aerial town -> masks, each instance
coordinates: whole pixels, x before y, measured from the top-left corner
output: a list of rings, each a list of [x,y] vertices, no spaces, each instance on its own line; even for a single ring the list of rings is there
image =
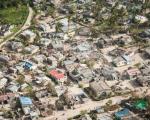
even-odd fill
[[[150,0],[0,0],[0,120],[150,120]]]

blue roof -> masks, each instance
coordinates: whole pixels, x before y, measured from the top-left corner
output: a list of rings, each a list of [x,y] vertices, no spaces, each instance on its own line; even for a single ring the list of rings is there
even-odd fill
[[[32,105],[32,101],[31,98],[27,97],[19,97],[19,99],[22,105]]]
[[[28,69],[29,69],[33,66],[32,63],[28,62],[25,62],[24,67]]]
[[[125,108],[126,109],[123,109],[115,113],[115,116],[118,118],[125,117],[123,116],[128,116],[130,114],[129,109]]]

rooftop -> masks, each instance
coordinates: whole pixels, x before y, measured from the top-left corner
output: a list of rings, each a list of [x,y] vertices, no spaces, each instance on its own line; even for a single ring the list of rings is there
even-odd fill
[[[59,70],[52,70],[49,72],[51,76],[57,79],[61,79],[64,78],[64,74],[63,73],[58,71]]]
[[[19,97],[19,99],[22,105],[32,105],[32,101],[31,98],[27,97]]]

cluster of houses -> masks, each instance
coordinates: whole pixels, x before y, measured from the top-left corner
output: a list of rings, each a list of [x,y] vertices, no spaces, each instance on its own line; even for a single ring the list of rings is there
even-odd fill
[[[40,117],[47,117],[53,114],[54,111],[74,109],[78,106],[92,100],[93,102],[112,97],[115,97],[119,87],[119,93],[124,93],[123,87],[126,85],[122,83],[125,82],[134,88],[130,82],[134,82],[140,85],[139,89],[143,87],[148,89],[150,85],[150,46],[139,49],[139,47],[134,45],[134,39],[128,32],[122,33],[105,34],[105,33],[94,36],[91,29],[85,25],[91,25],[95,23],[94,13],[92,12],[92,8],[95,4],[95,2],[91,0],[77,0],[78,13],[74,15],[74,5],[71,1],[67,4],[61,4],[57,13],[60,17],[60,19],[56,20],[49,19],[50,16],[42,15],[43,19],[38,19],[36,25],[23,31],[13,39],[6,42],[0,50],[0,106],[1,114],[0,112],[1,119],[10,118],[14,119],[19,118],[35,120],[36,119],[43,119]],[[135,115],[131,110],[126,107],[123,107],[117,111],[113,112],[113,116],[118,120],[143,120]],[[113,120],[112,114],[103,110],[97,109],[97,120]],[[139,33],[139,36],[144,43],[149,44],[150,38],[150,30],[148,29]],[[106,7],[98,13],[99,20],[103,16],[103,20],[110,16]],[[135,19],[141,24],[147,23],[148,19],[144,16],[136,14]],[[0,35],[3,34],[10,29],[10,26],[0,26]],[[86,114],[77,119],[80,120],[93,120],[89,114]],[[107,0],[105,4],[110,7],[114,6],[115,2],[114,0]],[[34,5],[38,8],[43,0],[34,0]],[[120,21],[120,22],[125,25],[131,24],[131,19]],[[125,5],[118,6],[118,9],[128,9],[126,5],[128,2],[123,4]],[[57,4],[52,0],[48,0],[46,4]],[[63,16],[73,15],[73,18],[65,17]],[[133,91],[128,88],[130,93]],[[119,83],[123,85],[119,85]]]

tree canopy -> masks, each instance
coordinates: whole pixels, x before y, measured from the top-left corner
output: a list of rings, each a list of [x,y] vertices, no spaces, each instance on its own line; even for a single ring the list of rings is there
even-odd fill
[[[10,7],[17,7],[22,4],[25,4],[29,1],[25,0],[0,0],[0,9],[2,9]]]

